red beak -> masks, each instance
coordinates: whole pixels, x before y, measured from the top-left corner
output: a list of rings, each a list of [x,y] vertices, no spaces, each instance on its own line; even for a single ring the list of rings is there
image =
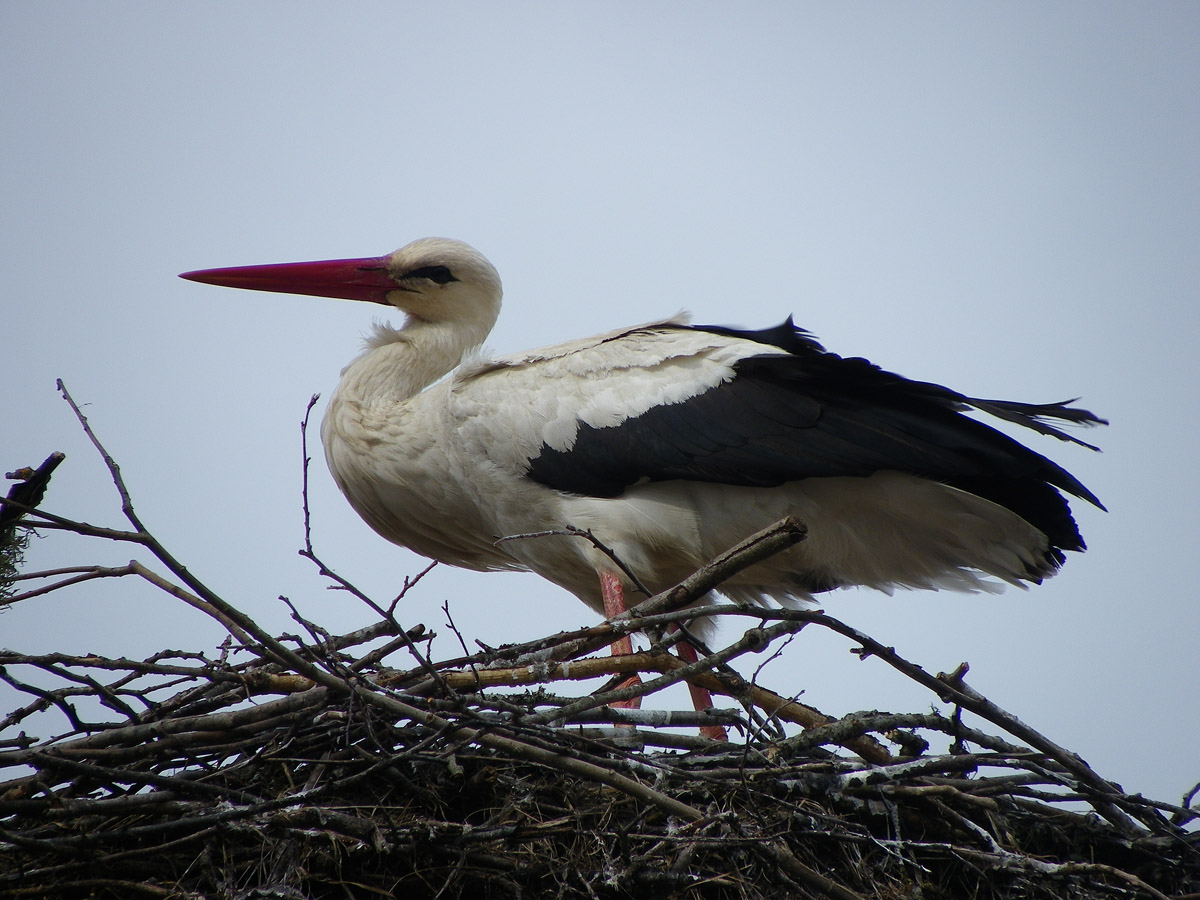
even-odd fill
[[[198,282],[245,289],[320,296],[388,304],[387,293],[400,289],[387,270],[388,256],[371,258],[332,260],[199,270],[182,273],[181,278]]]

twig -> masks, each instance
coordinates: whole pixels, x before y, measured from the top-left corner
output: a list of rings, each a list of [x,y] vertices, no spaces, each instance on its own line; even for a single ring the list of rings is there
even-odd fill
[[[633,570],[618,556],[614,550],[602,542],[591,531],[568,525],[563,528],[501,536],[494,539],[494,545],[512,541],[536,539],[555,536],[576,537],[586,540],[613,562],[629,580],[636,591],[647,597],[651,596],[651,592],[644,585]]]
[[[119,467],[94,434],[87,419],[69,393],[62,378],[56,380],[57,387],[64,399],[68,403],[88,438],[101,457],[109,471],[115,486],[121,499],[122,511],[138,533],[144,536],[147,532],[134,511],[130,496],[120,472]]]
[[[312,410],[319,399],[320,394],[313,394],[308,402],[300,425],[302,457],[302,511],[304,526],[304,547],[298,554],[313,562],[321,575],[332,580],[342,589],[347,591],[367,605],[393,627],[393,632],[421,667],[435,683],[440,683],[440,675],[408,636],[408,631],[394,617],[395,602],[389,610],[382,607],[346,579],[337,574],[316,555],[311,538],[311,518],[309,502],[308,479],[311,458],[308,453],[307,436],[309,419]],[[432,567],[432,565],[417,576],[412,583],[420,580]],[[411,585],[406,577],[404,589],[400,593],[401,598]]]

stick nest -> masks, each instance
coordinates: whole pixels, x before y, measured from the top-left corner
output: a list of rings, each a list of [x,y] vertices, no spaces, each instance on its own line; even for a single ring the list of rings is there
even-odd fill
[[[16,547],[23,531],[58,529],[136,544],[148,559],[116,570],[95,567],[16,574],[7,586],[9,603],[23,602],[100,577],[140,577],[223,623],[230,637],[212,653],[163,651],[145,660],[0,651],[0,675],[20,701],[0,723],[0,897],[407,898],[1021,898],[1200,897],[1197,788],[1177,806],[1127,794],[1080,759],[970,688],[965,667],[935,676],[870,637],[823,613],[713,605],[705,611],[740,626],[738,641],[687,666],[668,650],[700,600],[732,572],[804,537],[803,525],[787,520],[733,549],[677,587],[602,625],[446,660],[431,658],[431,634],[396,621],[396,604],[371,601],[304,549],[323,574],[377,610],[377,625],[336,636],[293,613],[305,634],[275,637],[196,579],[139,522],[115,465],[96,441],[114,477],[131,530],[100,529],[38,508],[46,484],[5,501],[0,540]],[[931,712],[859,712],[833,719],[745,678],[748,653],[769,653],[806,627],[827,628],[930,691]],[[606,704],[638,694],[651,696],[684,679],[708,686],[723,707],[706,714],[614,709]],[[595,652],[630,630],[649,633],[651,650],[616,660]],[[698,724],[724,724],[735,738],[725,743],[698,736]],[[608,678],[597,691],[580,692],[577,680]],[[31,735],[65,719],[67,730],[45,737]]]

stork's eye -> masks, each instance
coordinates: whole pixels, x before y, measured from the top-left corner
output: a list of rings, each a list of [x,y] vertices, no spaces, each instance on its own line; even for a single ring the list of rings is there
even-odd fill
[[[439,265],[421,267],[407,273],[407,277],[412,278],[421,278],[430,280],[437,284],[444,284],[458,280],[452,274],[448,267]]]

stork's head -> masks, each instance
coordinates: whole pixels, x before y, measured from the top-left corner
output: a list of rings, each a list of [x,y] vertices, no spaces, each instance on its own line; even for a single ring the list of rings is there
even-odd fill
[[[181,274],[184,279],[239,288],[360,300],[396,306],[416,321],[458,325],[487,334],[499,313],[502,290],[499,273],[481,253],[463,242],[441,238],[424,238],[411,243],[386,256],[201,270]]]
[[[502,289],[500,277],[494,266],[480,253],[466,243],[446,238],[423,238],[404,246],[383,259],[383,264],[394,288],[386,293],[386,301],[417,319],[430,322],[447,321],[486,320],[489,329],[499,312]]]

